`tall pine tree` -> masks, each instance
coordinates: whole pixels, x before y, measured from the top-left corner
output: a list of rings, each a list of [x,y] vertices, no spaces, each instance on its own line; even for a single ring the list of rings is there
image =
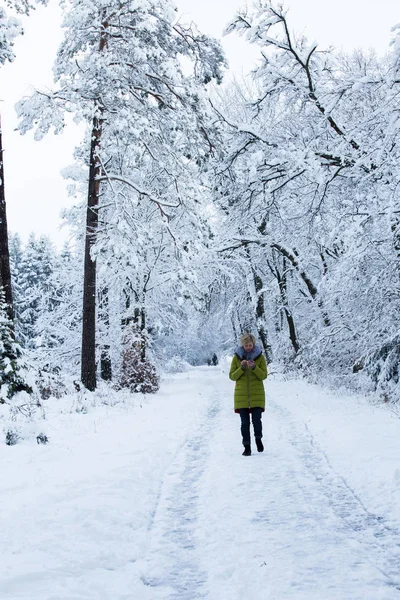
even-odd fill
[[[169,0],[128,1],[122,4],[116,0],[109,0],[100,5],[94,1],[71,0],[65,3],[65,39],[59,50],[55,68],[57,89],[53,94],[37,94],[19,104],[22,132],[36,125],[38,139],[53,127],[56,132],[62,130],[66,112],[73,112],[77,121],[85,121],[89,129],[88,157],[89,175],[88,182],[81,366],[82,383],[92,391],[96,385],[96,265],[101,248],[98,244],[99,216],[103,207],[99,200],[107,195],[114,203],[128,194],[151,203],[166,227],[172,211],[183,203],[178,177],[184,170],[183,158],[201,163],[206,153],[213,150],[209,135],[208,105],[202,95],[202,87],[213,79],[220,81],[223,59],[220,47],[217,42],[199,33],[193,26],[185,27],[176,21],[176,10]],[[131,157],[145,155],[157,165],[152,177],[143,178],[137,163],[133,171],[121,173],[113,159],[122,147]],[[193,152],[201,137],[204,149],[193,158]],[[179,157],[180,165],[170,170],[175,157]],[[186,60],[185,74],[183,68],[183,56]]]

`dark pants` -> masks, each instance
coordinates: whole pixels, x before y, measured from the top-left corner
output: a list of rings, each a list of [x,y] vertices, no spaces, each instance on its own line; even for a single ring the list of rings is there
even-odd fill
[[[241,429],[242,439],[243,445],[250,445],[250,409],[245,408],[243,409],[239,409],[239,412],[241,420]],[[262,408],[257,407],[251,409],[252,421],[254,430],[254,434],[255,438],[262,439],[262,424],[261,420],[262,412]]]

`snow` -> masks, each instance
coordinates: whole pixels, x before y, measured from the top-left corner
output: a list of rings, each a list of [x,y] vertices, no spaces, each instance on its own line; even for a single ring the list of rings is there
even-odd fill
[[[324,390],[320,387],[272,374],[266,381],[267,407],[263,417],[265,453],[242,458],[239,419],[232,411],[233,386],[224,367],[199,367],[183,373],[165,375],[160,392],[150,397],[133,396],[116,405],[87,406],[87,412],[75,412],[80,402],[69,400],[47,402],[45,432],[50,439],[49,445],[38,445],[33,437],[13,446],[0,445],[0,478],[2,509],[0,518],[2,567],[0,574],[1,600],[163,600],[204,598],[211,600],[390,600],[400,598],[400,419],[388,407],[372,405],[367,399]]]

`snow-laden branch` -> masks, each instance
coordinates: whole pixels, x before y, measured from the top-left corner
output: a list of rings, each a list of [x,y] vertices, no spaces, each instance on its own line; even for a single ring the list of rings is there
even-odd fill
[[[169,204],[160,200],[159,198],[156,198],[152,192],[143,188],[134,182],[124,177],[112,174],[108,174],[105,176],[98,177],[98,181],[118,181],[129,187],[133,189],[140,195],[147,197],[151,202],[155,203],[158,207],[172,208],[176,209],[181,205],[181,201],[176,204]]]
[[[272,47],[291,57],[294,62],[305,76],[309,99],[313,102],[317,109],[326,119],[331,128],[355,150],[360,150],[360,144],[353,139],[348,137],[344,130],[331,115],[317,94],[317,87],[312,69],[312,59],[317,50],[317,44],[313,42],[305,51],[298,48],[294,42],[288,26],[286,12],[281,8],[274,8],[271,2],[267,4],[253,14],[244,16],[239,13],[227,29],[227,33],[236,31],[240,34],[244,33],[251,43],[257,43],[263,47]],[[277,75],[293,85],[297,85],[298,74],[294,73],[290,78],[285,77],[278,69]],[[273,37],[269,35],[269,30],[279,24],[283,32],[283,37],[277,36]],[[266,63],[270,64],[268,57],[263,53]]]

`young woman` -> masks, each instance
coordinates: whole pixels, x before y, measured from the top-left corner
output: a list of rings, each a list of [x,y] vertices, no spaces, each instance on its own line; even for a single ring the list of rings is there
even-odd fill
[[[261,417],[265,407],[265,394],[263,380],[266,379],[268,372],[265,358],[260,347],[256,345],[254,336],[246,332],[240,339],[241,345],[237,348],[233,357],[229,374],[230,379],[236,382],[234,393],[234,406],[235,412],[240,414],[241,420],[241,426],[242,442],[244,447],[243,456],[251,456],[250,423],[250,414],[251,414],[256,444],[258,452],[263,452],[264,448],[262,441],[262,426]]]

